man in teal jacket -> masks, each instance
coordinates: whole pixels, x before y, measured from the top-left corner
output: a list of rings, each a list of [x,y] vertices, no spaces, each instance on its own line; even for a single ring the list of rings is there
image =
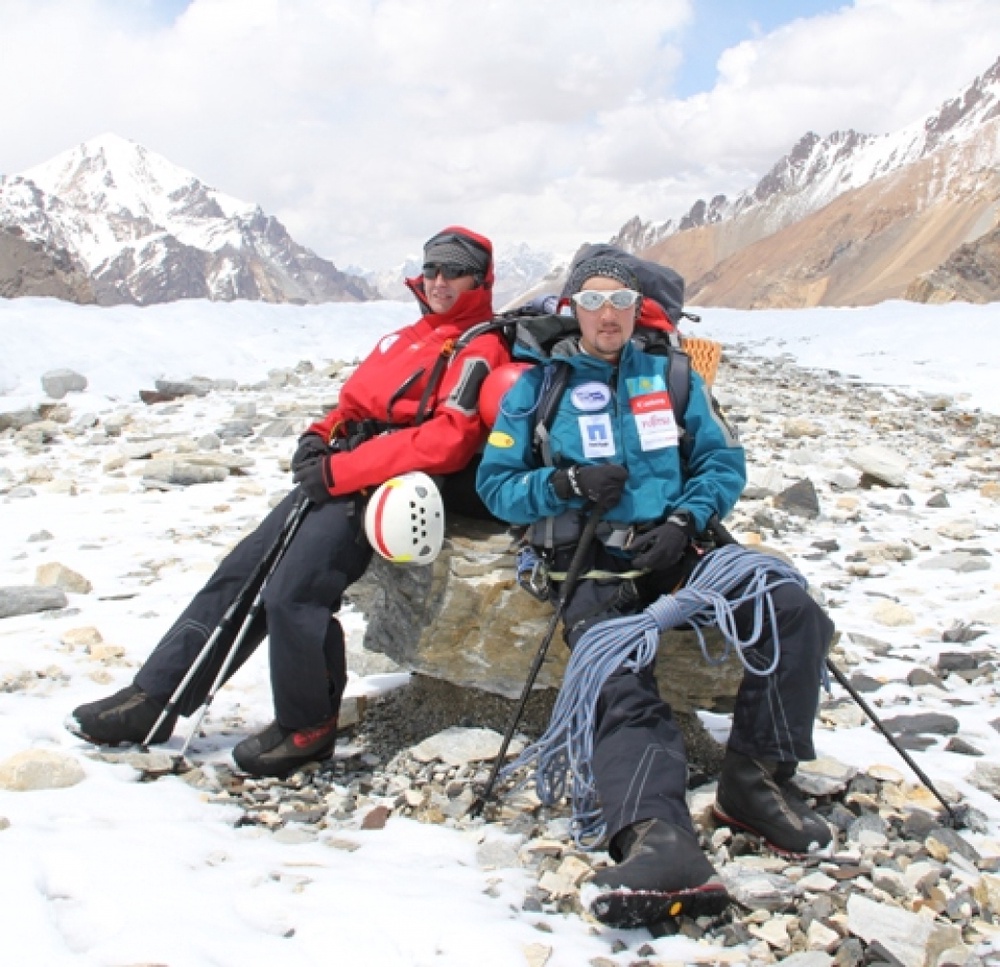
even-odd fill
[[[583,575],[563,609],[565,636],[570,648],[597,622],[638,613],[652,601],[682,585],[703,550],[695,546],[713,518],[724,519],[739,498],[746,481],[744,451],[718,411],[702,378],[692,370],[685,413],[673,413],[666,359],[639,349],[633,340],[643,301],[628,255],[607,253],[578,262],[564,289],[581,331],[551,350],[569,369],[569,379],[548,429],[547,459],[538,451],[535,414],[552,371],[543,364],[528,370],[505,396],[478,473],[477,486],[487,507],[502,520],[529,526],[528,539],[548,559],[554,575],[565,571],[589,514],[599,510],[605,517],[585,560]],[[638,672],[621,668],[608,679],[599,696],[594,727],[592,768],[615,867],[599,872],[593,881],[599,891],[681,898],[678,908],[696,914],[721,909],[727,893],[699,846],[685,799],[686,761],[682,737],[648,667]],[[756,669],[767,669],[773,660],[775,631],[780,642],[779,659],[770,675],[745,674],[737,700],[715,808],[719,820],[752,831],[784,853],[800,854],[829,843],[831,831],[788,784],[799,760],[815,758],[812,735],[824,659],[832,637],[833,624],[801,586],[787,583],[773,591],[775,629],[768,617],[757,645],[744,653]],[[734,607],[734,617],[743,639],[750,637],[752,605]],[[645,913],[632,911],[616,925],[636,925]]]

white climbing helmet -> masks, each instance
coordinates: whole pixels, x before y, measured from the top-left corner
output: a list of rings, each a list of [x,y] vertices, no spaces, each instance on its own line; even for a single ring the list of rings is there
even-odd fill
[[[425,473],[414,471],[387,480],[374,493],[368,502],[365,514],[365,529],[369,542],[382,557],[396,564],[431,564],[437,557],[443,544],[444,528],[444,505],[437,487],[432,479]]]

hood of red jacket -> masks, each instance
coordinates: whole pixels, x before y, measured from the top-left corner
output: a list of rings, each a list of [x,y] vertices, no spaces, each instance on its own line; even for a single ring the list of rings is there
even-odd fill
[[[495,278],[492,243],[488,238],[461,226],[448,226],[436,234],[454,233],[463,237],[485,250],[489,255],[489,263],[483,285],[461,294],[448,312],[441,314],[433,313],[427,301],[422,274],[406,279],[405,283],[417,299],[423,313],[462,325],[470,325],[485,321],[493,317],[492,292]]]

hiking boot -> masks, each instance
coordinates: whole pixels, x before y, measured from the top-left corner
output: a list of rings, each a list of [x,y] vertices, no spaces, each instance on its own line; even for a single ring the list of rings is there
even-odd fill
[[[695,917],[721,913],[729,903],[728,893],[691,832],[660,819],[647,819],[624,829],[614,837],[611,853],[623,857],[617,865],[597,872],[585,887],[591,913],[600,921],[611,926],[628,928],[653,925],[683,915]]]
[[[773,849],[781,853],[801,855],[828,845],[832,839],[829,825],[809,807],[790,781],[795,769],[788,764],[757,760],[727,748],[723,763],[713,813],[723,823],[743,829],[762,837]]]
[[[262,731],[238,743],[233,750],[233,758],[241,770],[259,777],[285,778],[297,769],[308,763],[328,758],[333,753],[337,729],[337,716],[313,727],[295,730],[282,726],[276,719]]]
[[[65,725],[70,732],[96,745],[115,745],[144,743],[150,731],[165,708],[166,703],[152,697],[133,684],[102,700],[79,706],[66,718]],[[177,720],[177,714],[173,713],[165,719],[151,739],[150,743],[164,743],[171,737]]]

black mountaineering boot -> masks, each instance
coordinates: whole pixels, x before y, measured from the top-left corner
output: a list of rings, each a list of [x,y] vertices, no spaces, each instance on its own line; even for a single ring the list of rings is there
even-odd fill
[[[238,743],[233,750],[233,758],[240,769],[255,776],[285,778],[297,769],[311,762],[328,758],[333,753],[337,730],[337,717],[335,716],[325,722],[313,727],[294,730],[283,726],[276,720],[260,732]]]
[[[727,748],[719,780],[716,803],[713,808],[716,818],[723,823],[746,830],[759,836],[778,852],[799,855],[827,846],[831,840],[831,831],[826,822],[808,806],[791,783],[794,767],[787,764],[755,759]]]
[[[65,721],[66,728],[74,734],[96,745],[109,745],[136,744],[144,742],[149,732],[167,704],[152,697],[133,684],[104,699],[77,707]],[[168,716],[151,739],[151,743],[162,743],[170,738],[177,720],[177,714]]]
[[[611,854],[622,858],[618,865],[598,871],[584,888],[591,913],[600,921],[613,927],[628,928],[653,925],[684,915],[695,917],[720,914],[729,904],[728,893],[691,832],[660,819],[647,819],[622,830],[613,839]]]

